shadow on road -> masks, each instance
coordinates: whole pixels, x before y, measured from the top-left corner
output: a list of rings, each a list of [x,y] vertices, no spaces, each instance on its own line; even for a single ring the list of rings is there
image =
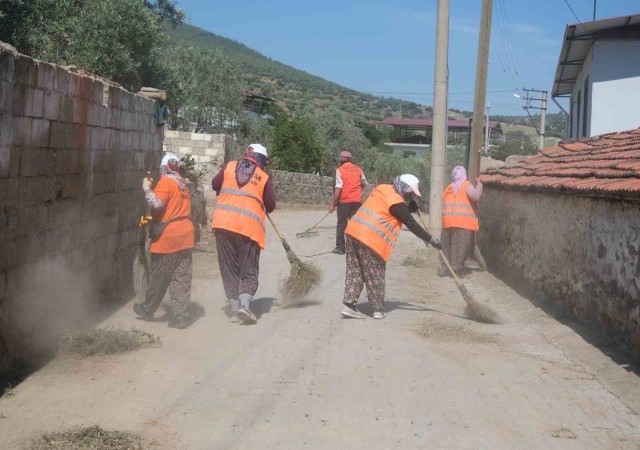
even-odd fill
[[[467,320],[467,317],[442,311],[424,306],[404,302],[398,301],[385,301],[385,311],[388,313],[397,310],[417,311],[424,312],[433,312]],[[371,306],[368,302],[366,303],[359,303],[358,306],[359,311],[367,315],[373,315],[373,310]]]

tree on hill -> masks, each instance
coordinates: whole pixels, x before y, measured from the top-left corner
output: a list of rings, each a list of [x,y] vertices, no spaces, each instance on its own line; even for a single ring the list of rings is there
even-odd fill
[[[146,0],[6,0],[0,3],[0,40],[11,43],[21,52],[49,62],[76,66],[114,80],[131,90],[136,90],[157,76],[156,56],[168,40],[163,32],[165,24],[179,24],[186,16],[169,0],[150,1]]]
[[[320,169],[322,158],[322,149],[314,134],[313,127],[308,117],[302,116],[297,116],[292,118],[288,118],[281,116],[276,122],[273,131],[271,141],[271,156],[273,163],[275,169],[306,173],[314,173]]]

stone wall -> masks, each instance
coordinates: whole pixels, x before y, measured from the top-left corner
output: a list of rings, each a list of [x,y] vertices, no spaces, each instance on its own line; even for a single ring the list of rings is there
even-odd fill
[[[611,199],[600,199],[566,195],[550,195],[518,192],[485,186],[483,197],[479,203],[480,228],[478,243],[490,269],[513,285],[534,293],[542,300],[556,302],[562,305],[578,320],[596,322],[607,332],[622,336],[640,353],[640,205],[636,202]]]
[[[0,47],[0,371],[18,357],[32,359],[45,347],[55,345],[57,335],[62,329],[79,325],[106,304],[118,301],[132,286],[132,267],[139,235],[137,223],[145,204],[140,185],[146,171],[156,169],[162,154],[162,129],[155,126],[153,101],[133,94],[97,78],[72,72],[63,67],[45,63],[18,54],[3,43]]]
[[[234,154],[235,144],[231,136],[223,134],[208,134],[166,130],[163,145],[163,151],[175,154],[181,158],[187,156],[191,156],[194,160],[197,167],[203,175],[201,181],[206,191],[211,191],[211,180],[224,161],[227,161],[232,158]]]
[[[312,205],[328,205],[333,194],[334,178],[332,177],[272,170],[270,171],[272,179],[274,191],[277,202],[282,203],[286,203]]]

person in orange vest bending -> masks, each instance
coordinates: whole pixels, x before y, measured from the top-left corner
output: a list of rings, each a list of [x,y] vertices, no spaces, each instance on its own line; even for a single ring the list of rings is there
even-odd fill
[[[454,271],[459,275],[465,275],[464,261],[473,249],[474,233],[479,230],[479,224],[474,205],[481,197],[483,188],[482,182],[478,178],[476,188],[467,180],[467,173],[464,167],[456,166],[452,172],[453,182],[448,186],[443,195],[444,201],[442,219],[442,237],[443,253],[450,263]],[[438,273],[440,277],[449,276],[449,272],[442,260]]]
[[[147,176],[142,182],[146,200],[152,209],[152,222],[149,229],[151,260],[150,264],[149,283],[144,302],[133,304],[133,311],[144,320],[151,321],[157,309],[161,303],[168,288],[170,296],[173,316],[168,325],[175,328],[183,329],[189,327],[188,308],[190,302],[192,278],[192,252],[195,245],[194,224],[191,220],[191,200],[190,193],[183,178],[179,173],[179,161],[176,155],[167,154],[163,157],[160,167],[160,177],[155,189],[151,188],[152,180]]]
[[[258,287],[259,265],[260,251],[265,248],[265,214],[273,211],[276,205],[270,176],[263,170],[269,163],[267,149],[259,144],[251,144],[248,148],[246,156],[237,161],[231,161],[225,165],[212,181],[212,187],[218,196],[213,216],[212,227],[215,234],[220,271],[226,295],[231,308],[231,321],[249,324],[257,323],[257,319],[250,309],[250,303]]]
[[[336,248],[332,252],[343,256],[346,253],[344,232],[348,222],[362,204],[362,188],[368,185],[367,181],[361,168],[351,162],[352,156],[350,152],[343,150],[340,154],[340,166],[336,171],[336,181],[334,193],[329,206],[329,212],[331,213],[337,208]]]
[[[395,178],[392,184],[382,184],[377,186],[346,226],[346,276],[342,316],[349,318],[364,319],[366,316],[359,312],[356,305],[362,290],[366,284],[368,300],[373,309],[373,319],[384,319],[384,305],[386,262],[392,254],[403,224],[420,239],[438,249],[442,248],[440,242],[419,225],[410,213],[417,210],[416,196],[421,196],[418,186],[419,182],[418,178],[410,174],[404,174]]]

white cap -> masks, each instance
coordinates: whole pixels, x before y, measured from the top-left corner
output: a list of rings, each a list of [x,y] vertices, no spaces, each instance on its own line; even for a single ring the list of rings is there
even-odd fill
[[[400,181],[404,182],[405,183],[409,186],[410,186],[413,191],[417,196],[421,196],[421,194],[418,188],[419,183],[419,179],[415,176],[410,174],[404,174],[400,176]]]
[[[169,161],[174,160],[176,160],[178,165],[180,165],[180,161],[178,157],[175,155],[171,153],[166,153],[163,158],[161,162],[160,167],[164,166],[169,164]]]
[[[267,149],[263,145],[256,143],[254,144],[250,144],[247,150],[248,154],[255,153],[265,155],[263,156],[268,157]]]

